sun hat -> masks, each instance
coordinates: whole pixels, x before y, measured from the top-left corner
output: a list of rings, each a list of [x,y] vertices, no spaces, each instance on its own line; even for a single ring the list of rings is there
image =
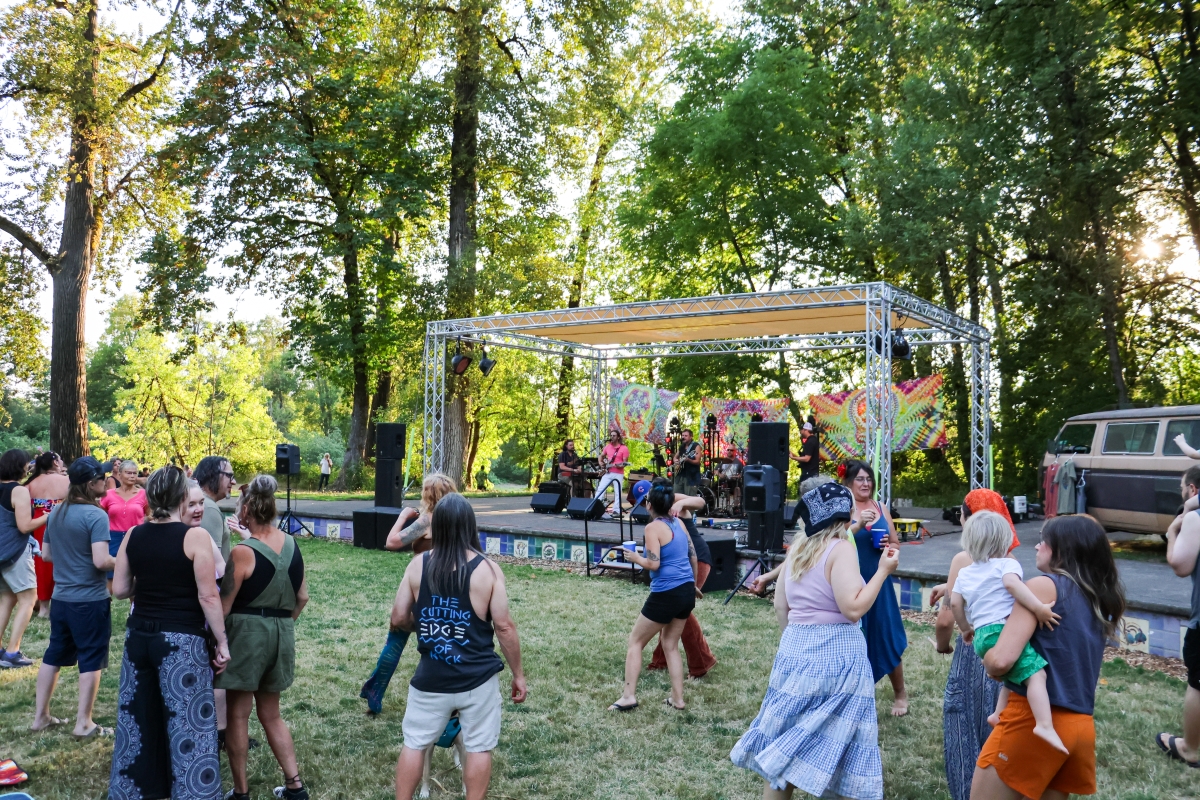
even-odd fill
[[[806,535],[811,536],[839,522],[849,522],[852,518],[853,498],[848,489],[838,483],[832,482],[823,484],[808,492],[801,498],[800,511],[805,528]]]
[[[73,485],[84,485],[105,476],[100,463],[94,457],[85,456],[74,460],[68,468],[69,483]]]

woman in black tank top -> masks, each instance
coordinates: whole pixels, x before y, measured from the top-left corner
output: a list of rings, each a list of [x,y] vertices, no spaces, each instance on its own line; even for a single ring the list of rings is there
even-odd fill
[[[217,748],[216,711],[212,684],[214,666],[219,673],[230,660],[215,573],[212,540],[204,529],[181,522],[188,498],[187,479],[180,468],[169,466],[152,473],[145,487],[153,521],[135,527],[124,537],[116,558],[113,587],[116,598],[133,598],[134,606],[128,620],[118,699],[117,737],[112,760],[109,794],[111,799],[189,797],[217,800],[222,794]],[[210,657],[206,636],[210,632],[216,641],[215,654]]]

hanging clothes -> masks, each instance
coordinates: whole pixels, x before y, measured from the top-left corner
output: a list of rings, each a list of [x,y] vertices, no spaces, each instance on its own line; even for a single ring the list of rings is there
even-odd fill
[[[1073,458],[1062,464],[1059,469],[1057,477],[1058,491],[1057,514],[1076,514],[1076,486],[1078,474]]]
[[[1057,516],[1058,499],[1057,474],[1060,466],[1057,461],[1047,467],[1043,480],[1043,490],[1044,504],[1043,513],[1046,518]]]
[[[1076,487],[1076,513],[1082,514],[1087,512],[1087,504],[1086,491],[1087,479],[1086,481],[1087,470],[1081,470]]]

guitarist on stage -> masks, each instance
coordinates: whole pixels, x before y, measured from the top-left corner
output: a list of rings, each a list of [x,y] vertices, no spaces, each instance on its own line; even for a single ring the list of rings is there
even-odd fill
[[[692,429],[684,429],[681,434],[681,441],[674,482],[674,489],[677,494],[692,496],[697,496],[701,472],[700,468],[701,456],[699,444],[695,439]]]
[[[599,498],[603,497],[609,486],[613,486],[615,490],[615,498],[607,513],[611,517],[619,514],[623,493],[624,468],[628,466],[630,455],[628,447],[623,443],[621,433],[615,429],[609,431],[609,440],[602,450],[600,460],[600,467],[605,473],[595,491],[594,497]]]

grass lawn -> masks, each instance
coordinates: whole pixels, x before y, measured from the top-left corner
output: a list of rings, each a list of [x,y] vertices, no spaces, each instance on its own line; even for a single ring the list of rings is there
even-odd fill
[[[661,704],[669,689],[665,673],[642,676],[639,710],[620,715],[603,710],[620,695],[625,638],[647,590],[615,580],[582,577],[549,568],[504,566],[526,661],[530,697],[522,707],[505,702],[503,731],[496,757],[491,796],[503,798],[761,798],[761,781],[727,761],[729,750],[758,710],[779,637],[767,602],[740,596],[723,608],[717,595],[701,602],[697,611],[720,663],[709,676],[684,688],[688,709],[679,714]],[[294,732],[302,773],[316,799],[391,798],[407,682],[416,662],[415,647],[405,653],[380,718],[367,718],[357,692],[373,665],[386,631],[386,613],[408,557],[306,539],[301,544],[308,569],[311,601],[298,626],[298,679],[283,699],[284,713]],[[1099,797],[1126,800],[1166,800],[1200,795],[1200,773],[1167,761],[1152,744],[1157,730],[1178,730],[1184,683],[1117,662],[1105,665],[1097,704]],[[913,713],[898,720],[886,715],[892,694],[883,681],[879,693],[886,798],[948,798],[942,764],[941,700],[950,659],[934,653],[930,628],[912,625],[906,663]],[[32,776],[26,788],[37,800],[105,798],[112,741],[74,742],[68,728],[36,734],[27,731],[34,702],[35,669],[0,671],[0,758],[14,757]],[[281,776],[266,746],[251,753],[251,788],[255,798],[267,798]],[[104,674],[95,719],[113,725],[121,638],[113,635],[112,668]],[[434,797],[454,797],[460,780],[446,751],[436,752],[433,777],[452,792],[434,791]],[[53,708],[58,716],[73,716],[77,674],[65,669]],[[45,649],[49,624],[35,619],[23,649],[36,657]],[[128,603],[114,603],[115,633],[120,633]],[[252,720],[252,736],[265,738]]]

